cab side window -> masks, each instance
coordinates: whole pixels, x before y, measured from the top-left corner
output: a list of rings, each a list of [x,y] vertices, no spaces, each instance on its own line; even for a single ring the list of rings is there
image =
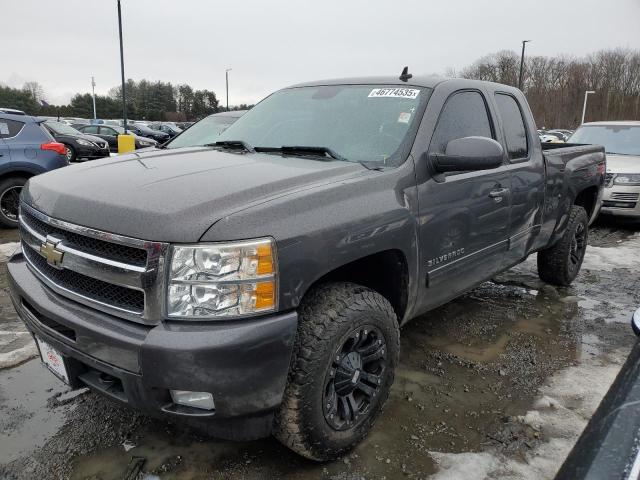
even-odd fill
[[[491,123],[484,98],[478,91],[461,91],[449,97],[444,106],[437,123],[429,149],[429,153],[445,153],[447,144],[452,140],[472,136],[480,136],[494,139]]]
[[[528,157],[528,143],[526,130],[521,108],[515,98],[510,95],[497,93],[495,97],[499,114],[501,118],[504,130],[509,159],[513,161],[524,160]]]

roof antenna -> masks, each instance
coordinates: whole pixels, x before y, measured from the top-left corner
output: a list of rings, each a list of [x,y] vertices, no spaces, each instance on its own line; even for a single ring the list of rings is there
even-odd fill
[[[405,66],[403,69],[401,74],[399,78],[401,81],[405,82],[412,78],[412,74],[408,73],[408,66]]]

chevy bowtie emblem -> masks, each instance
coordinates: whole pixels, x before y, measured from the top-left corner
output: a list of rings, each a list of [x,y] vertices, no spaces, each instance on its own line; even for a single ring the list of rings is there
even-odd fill
[[[58,242],[52,242],[49,240],[45,240],[47,241],[40,246],[40,254],[46,258],[48,264],[59,269],[63,258],[64,252],[57,249],[56,246]]]

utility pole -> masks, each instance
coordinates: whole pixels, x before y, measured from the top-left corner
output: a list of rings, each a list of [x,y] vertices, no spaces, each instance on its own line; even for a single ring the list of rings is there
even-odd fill
[[[225,70],[226,90],[226,108],[228,112],[229,110],[229,91],[228,76],[228,72],[232,70],[233,69],[227,69]]]
[[[526,43],[530,42],[532,40],[523,40],[522,43],[522,47],[521,58],[519,76],[518,87],[521,91],[522,89],[523,81],[524,61],[525,49]]]
[[[120,0],[117,0],[118,19],[119,29],[120,50],[121,70],[122,90],[123,112],[124,132],[126,136],[127,132],[127,125],[126,102],[126,92],[125,81],[124,66],[123,47],[122,28],[121,9],[121,5]]]
[[[95,91],[95,81],[93,76],[91,77],[92,85],[92,90],[93,110],[93,117],[95,121],[97,118],[96,110]]]
[[[594,91],[585,91],[585,94],[583,108],[581,123],[581,125],[584,124],[586,111],[588,95],[590,94],[597,93]]]

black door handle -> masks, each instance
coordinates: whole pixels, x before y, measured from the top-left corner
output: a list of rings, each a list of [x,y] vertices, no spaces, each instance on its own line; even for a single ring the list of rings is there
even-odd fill
[[[508,194],[509,193],[509,189],[507,188],[499,188],[501,189],[494,190],[489,193],[489,196],[493,198],[501,197]]]

